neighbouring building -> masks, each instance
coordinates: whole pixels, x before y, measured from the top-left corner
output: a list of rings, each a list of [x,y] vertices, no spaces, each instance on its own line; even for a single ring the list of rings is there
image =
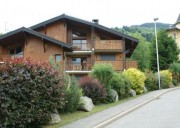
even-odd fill
[[[91,72],[93,64],[104,63],[111,63],[116,71],[121,71],[127,69],[131,67],[137,68],[138,66],[137,61],[127,60],[125,59],[130,57],[135,49],[138,43],[137,39],[127,35],[121,33],[101,25],[98,22],[98,20],[93,20],[93,22],[90,22],[80,19],[63,14],[59,16],[35,25],[29,28],[23,27],[0,36],[0,60],[1,64],[5,59],[19,57],[25,58],[29,57],[37,61],[43,61],[47,62],[51,55],[54,57],[55,61],[61,64],[63,71],[71,75],[75,75],[77,78],[87,74]]]
[[[180,49],[180,13],[175,24],[173,25],[168,29],[167,28],[168,35],[172,37],[173,39],[174,37],[175,42],[176,42],[179,49]],[[179,56],[179,61],[180,59],[180,54]]]

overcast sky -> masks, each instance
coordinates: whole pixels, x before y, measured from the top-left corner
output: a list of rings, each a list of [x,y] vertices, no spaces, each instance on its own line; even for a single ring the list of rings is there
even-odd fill
[[[177,18],[180,13],[180,0],[0,0],[0,33],[4,33],[6,31],[10,31],[19,28],[23,26],[28,27],[49,19],[55,17],[64,13],[68,15],[83,19],[89,21],[93,19],[99,19],[99,24],[109,27],[121,27],[126,24],[127,26],[141,24],[147,22],[153,22],[153,18],[158,17],[160,22],[174,24]]]

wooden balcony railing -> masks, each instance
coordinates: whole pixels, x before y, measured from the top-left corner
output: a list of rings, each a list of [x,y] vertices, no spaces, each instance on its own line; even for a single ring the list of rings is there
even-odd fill
[[[111,65],[115,68],[113,69],[117,71],[121,71],[125,69],[126,69],[126,70],[130,68],[138,68],[138,66],[137,61],[133,61],[125,60],[127,61],[119,60],[113,61],[109,61],[95,60],[94,63],[95,64],[103,63],[108,64],[113,64]]]
[[[72,46],[73,50],[76,51],[91,51],[91,44],[83,43],[74,43]]]
[[[114,68],[114,70],[119,71],[123,71],[124,69],[128,70],[126,69],[133,68],[138,68],[138,66],[137,61],[128,60],[124,61],[123,60],[109,61],[98,60],[94,60],[93,62],[92,60],[92,64],[88,63],[84,64],[79,63],[77,64],[70,63],[66,63],[66,71],[90,71],[92,70],[92,66],[95,64],[105,63],[106,64],[112,64],[112,65]]]
[[[76,63],[77,64],[70,63],[66,63],[66,71],[91,71],[92,69],[92,68],[91,64],[87,63],[86,64]]]
[[[118,71],[123,70],[123,61],[104,61],[100,60],[96,60],[95,59],[94,64],[98,64],[102,63],[107,64],[112,64],[112,65],[114,68],[114,70],[120,70]]]
[[[95,41],[95,43],[93,44],[95,44],[94,48],[96,49],[94,50],[123,50],[123,41],[121,40],[98,40],[100,41]]]
[[[132,68],[136,68],[137,69],[138,68],[138,64],[137,61],[131,60],[126,60],[126,69]]]

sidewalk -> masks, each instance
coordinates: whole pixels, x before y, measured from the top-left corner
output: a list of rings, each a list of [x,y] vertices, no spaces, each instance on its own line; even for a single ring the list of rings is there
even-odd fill
[[[153,100],[157,99],[159,96],[163,95],[163,94],[176,89],[180,89],[180,87],[176,87],[174,88],[166,89],[154,91],[139,97],[128,101],[124,103],[120,104],[116,106],[105,110],[89,116],[87,117],[76,121],[62,127],[60,128],[101,128],[107,124],[121,117],[126,115],[127,114],[152,101]]]

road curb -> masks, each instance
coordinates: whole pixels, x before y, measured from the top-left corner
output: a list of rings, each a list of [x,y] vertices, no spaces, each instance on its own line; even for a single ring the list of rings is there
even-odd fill
[[[111,118],[108,119],[93,127],[94,128],[102,128],[108,124],[109,124],[117,119],[122,117],[126,115],[139,108],[147,104],[148,103],[149,103],[154,100],[158,98],[164,94],[171,91],[175,90],[180,89],[180,87],[174,87],[176,88],[172,88],[168,90],[166,90],[163,92],[162,92],[159,94],[141,103],[140,103],[129,109],[116,115]]]

